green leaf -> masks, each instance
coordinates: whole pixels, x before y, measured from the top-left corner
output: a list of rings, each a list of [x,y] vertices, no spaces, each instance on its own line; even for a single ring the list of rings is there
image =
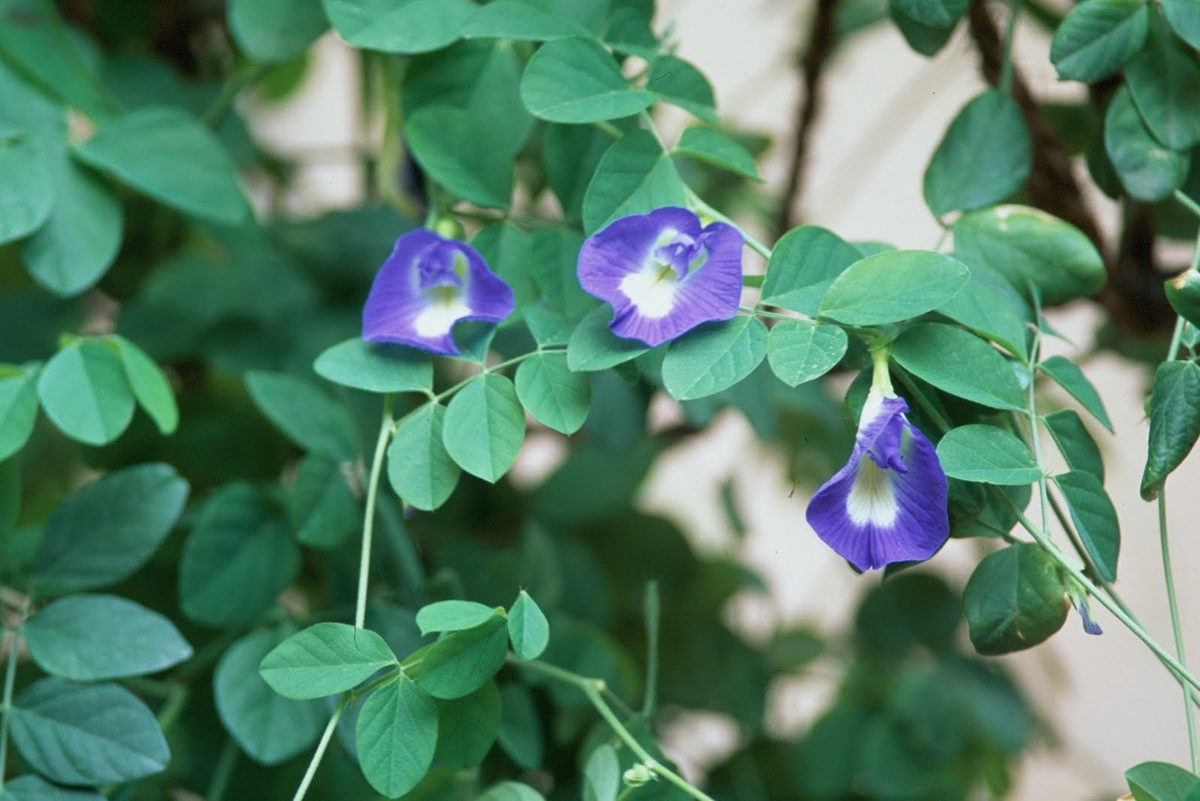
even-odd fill
[[[1044,305],[1055,305],[1096,293],[1103,287],[1106,277],[1103,259],[1090,240],[1079,229],[1038,209],[1014,205],[1004,205],[965,214],[953,224],[954,255],[970,267],[980,263],[1000,274],[1028,298],[1030,284],[1036,286]]]
[[[288,698],[304,700],[326,697],[352,689],[382,669],[396,664],[396,658],[384,640],[375,632],[341,623],[323,622],[311,626],[289,637],[271,650],[260,663],[259,672],[265,682],[276,692]]]
[[[544,129],[541,154],[543,171],[550,186],[559,200],[565,217],[576,220],[582,219],[584,198],[588,186],[602,157],[612,143],[612,138],[606,133],[593,125],[565,125],[547,124]]]
[[[757,181],[762,181],[753,155],[741,145],[720,131],[704,126],[692,126],[684,131],[672,152],[689,156]]]
[[[843,329],[835,326],[788,320],[778,322],[770,331],[767,344],[767,357],[772,370],[779,379],[793,387],[823,376],[840,362],[848,347],[848,339]]]
[[[1050,58],[1061,79],[1095,83],[1121,70],[1142,48],[1147,37],[1149,15],[1144,0],[1086,0],[1075,7],[1058,26],[1051,45]]]
[[[1162,0],[1161,7],[1163,14],[1173,31],[1193,49],[1200,49],[1200,8],[1187,0]]]
[[[609,743],[600,743],[589,756],[584,766],[584,801],[615,801],[620,790],[622,773],[615,749]]]
[[[527,109],[537,117],[551,122],[568,123],[586,123],[604,121],[633,115],[649,107],[657,97],[651,92],[630,87],[613,56],[595,40],[584,38],[567,38],[548,42],[537,50],[528,62],[520,86],[521,99]]]
[[[458,39],[477,6],[468,0],[324,0],[324,8],[330,22],[341,38],[356,48],[406,54],[426,52],[439,49]]]
[[[979,337],[958,327],[939,323],[923,323],[908,329],[894,343],[892,357],[906,370],[941,390],[991,408],[1020,411],[1025,408],[1024,392],[1009,361]]]
[[[459,699],[439,703],[440,711],[438,726],[438,737],[434,760],[440,767],[458,771],[476,767],[486,757],[497,737],[502,713],[501,698],[494,681],[488,681],[480,689],[469,695]]]
[[[305,52],[314,41],[329,28],[320,0],[230,0],[227,9],[228,27],[238,47],[256,61],[269,62],[287,61]]]
[[[979,654],[996,655],[1027,649],[1044,641],[1061,628],[1068,614],[1064,587],[1055,562],[1040,546],[1030,543],[1019,543],[990,554],[981,561],[966,584],[963,594],[963,606],[972,643]]]
[[[238,626],[253,622],[296,577],[300,562],[299,550],[292,539],[286,515],[272,496],[250,484],[236,482],[226,485],[207,501],[185,543],[179,565],[179,593],[183,612],[191,620],[214,627]]]
[[[25,635],[31,657],[38,666],[51,675],[74,681],[94,681],[155,673],[179,663],[192,655],[192,649],[168,619],[130,600],[110,595],[92,595],[80,594],[60,599],[40,610],[25,624]]]
[[[1074,398],[1111,433],[1113,428],[1098,392],[1076,364],[1061,356],[1053,356],[1041,362],[1038,367],[1048,375]]]
[[[582,211],[585,233],[591,234],[618,218],[629,215],[648,213],[663,206],[685,206],[687,198],[684,185],[673,163],[650,131],[640,129],[627,134],[612,144],[601,158],[584,196]]]
[[[173,433],[178,425],[179,413],[169,381],[155,362],[137,345],[117,334],[111,334],[106,338],[107,342],[115,346],[123,365],[126,377],[137,401],[155,423],[160,432],[166,435]]]
[[[536,659],[547,647],[550,637],[549,624],[543,612],[533,599],[525,590],[521,590],[508,615],[508,631],[514,652],[519,658],[527,660]]]
[[[437,632],[459,631],[475,628],[490,620],[497,610],[486,605],[474,602],[459,600],[446,600],[429,604],[421,608],[415,616],[422,635]]]
[[[528,785],[512,781],[506,781],[492,786],[484,793],[476,797],[475,801],[545,801],[545,797]]]
[[[4,460],[21,449],[31,434],[36,420],[38,404],[37,383],[39,368],[10,368],[0,365],[0,461]]]
[[[490,225],[479,232],[470,244],[480,253],[488,267],[508,284],[514,293],[516,309],[521,310],[537,300],[539,293],[532,266],[533,254],[533,235],[518,228],[509,221]]]
[[[358,760],[364,775],[375,790],[390,798],[401,796],[417,785],[428,770],[432,762],[438,738],[438,709],[433,700],[407,677],[402,676],[397,680],[380,687],[370,694],[359,712],[355,733]]]
[[[953,298],[936,309],[938,313],[958,322],[978,334],[999,344],[1024,361],[1027,357],[1032,312],[1025,300],[1015,288],[986,264],[971,263],[971,279],[965,288]]]
[[[539,354],[521,363],[515,375],[515,386],[519,399],[532,417],[553,430],[569,435],[577,431],[587,419],[592,394],[586,376],[571,371],[568,367],[566,352],[539,353]]]
[[[1168,763],[1158,762],[1143,762],[1126,771],[1125,778],[1136,801],[1188,801],[1189,795],[1200,783],[1200,778],[1184,769]]]
[[[51,178],[54,200],[42,225],[20,244],[20,254],[30,274],[43,288],[62,296],[73,296],[94,285],[109,267],[118,252],[123,233],[123,209],[113,193],[87,170],[72,161],[64,148],[58,147],[47,155],[46,162]],[[30,182],[22,188],[22,200],[27,203],[37,202],[39,185]],[[20,211],[11,216],[0,211],[0,240],[5,239],[4,229],[20,220]],[[4,146],[0,141],[0,208],[4,208]],[[27,163],[25,169],[36,170],[36,163]]]
[[[170,466],[163,464],[144,464],[116,471],[75,491],[51,514],[39,543],[33,576],[40,595],[53,595],[105,586],[127,578],[146,562],[170,532],[183,509],[188,493],[188,485]]]
[[[113,441],[124,431],[132,418],[135,400],[124,371],[124,367],[118,354],[99,340],[83,339],[72,343],[55,354],[42,370],[38,382],[38,394],[43,410],[59,429],[72,438],[90,445],[102,445]]]
[[[463,29],[462,35],[466,37],[482,37],[542,41],[587,35],[586,29],[577,21],[559,9],[558,4],[550,0],[495,0],[477,9]]]
[[[1152,28],[1146,49],[1125,68],[1126,83],[1136,106],[1147,126],[1158,141],[1175,150],[1184,151],[1200,143],[1200,105],[1195,101],[1200,95],[1200,67],[1191,51],[1171,35]]]
[[[460,470],[448,453],[443,441],[446,410],[440,404],[427,403],[405,416],[399,423],[388,451],[388,478],[396,494],[407,503],[418,509],[429,511],[440,507],[452,494],[460,475]]]
[[[715,102],[713,90],[704,74],[693,65],[673,55],[659,55],[651,64],[645,89],[657,95],[659,99],[680,107],[707,122],[718,125],[719,119],[715,111]]]
[[[344,408],[330,399],[310,382],[285,374],[254,371],[246,374],[245,381],[251,396],[259,410],[294,443],[306,451],[328,455],[343,461],[354,461],[360,453],[353,422]]]
[[[1090,473],[1103,483],[1105,474],[1103,459],[1099,448],[1076,412],[1072,410],[1060,410],[1046,416],[1042,419],[1071,470],[1081,470]]]
[[[568,366],[570,370],[583,372],[606,370],[635,358],[648,351],[648,347],[639,340],[622,338],[612,333],[609,326],[612,315],[612,308],[605,305],[596,308],[579,322],[570,338],[567,353]]]
[[[1156,371],[1150,399],[1150,411],[1148,455],[1141,482],[1140,495],[1147,501],[1157,498],[1167,478],[1185,459],[1200,435],[1200,366],[1193,362],[1172,361],[1160,364]]]
[[[308,748],[318,736],[330,715],[322,701],[297,701],[283,697],[271,689],[259,674],[259,666],[265,656],[295,632],[295,627],[288,623],[267,629],[259,629],[237,640],[223,655],[214,672],[213,683],[215,705],[222,724],[241,748],[255,761],[267,765],[280,764]]]
[[[5,801],[103,801],[105,797],[93,792],[64,788],[51,784],[35,774],[30,774],[14,778],[5,784],[4,794],[0,796]]]
[[[339,464],[330,457],[314,454],[302,459],[297,468],[289,505],[290,519],[297,538],[302,543],[314,548],[331,549],[342,543],[354,530],[360,519],[359,505]]]
[[[185,110],[169,107],[143,107],[101,125],[94,136],[74,146],[74,154],[87,164],[111,174],[145,194],[183,213],[220,223],[237,224],[247,217],[248,206],[238,182],[233,162],[213,133]]]
[[[925,25],[904,13],[898,6],[898,0],[888,0],[888,13],[910,47],[915,51],[926,56],[932,56],[939,52],[945,45],[954,31],[955,25],[941,27]]]
[[[508,633],[503,615],[496,613],[486,621],[472,628],[446,634],[434,644],[418,652],[410,660],[420,654],[420,661],[409,667],[409,660],[405,661],[407,672],[420,688],[436,698],[447,700],[458,698],[471,694],[492,678],[503,665],[507,653]]]
[[[474,378],[452,398],[446,409],[443,431],[443,441],[447,453],[464,470],[487,481],[495,482],[507,472],[518,454],[525,435],[524,412],[512,382],[502,375],[485,374]]]
[[[47,778],[64,784],[91,785],[127,782],[164,771],[170,758],[168,747],[153,713],[132,693],[114,684],[74,684],[54,678],[45,678],[27,687],[16,697],[8,714],[14,745],[28,764]]]
[[[1024,184],[1032,164],[1032,149],[1029,134],[1019,108],[1009,95],[998,90],[988,90],[971,100],[953,120],[934,153],[924,175],[924,198],[933,215],[940,218],[951,211],[975,209],[993,204],[1011,195]]]
[[[1135,199],[1147,201],[1159,201],[1169,196],[1186,178],[1191,162],[1190,153],[1174,151],[1161,145],[1148,130],[1134,105],[1127,87],[1121,86],[1110,102],[1104,124],[1104,136],[1105,150],[1125,190]]]
[[[509,205],[513,182],[513,161],[504,143],[488,128],[480,125],[476,115],[469,110],[445,106],[422,108],[407,119],[404,127],[407,144],[419,165],[436,181],[454,194],[479,206],[504,209]]]
[[[414,349],[388,343],[369,343],[357,336],[323,350],[314,363],[314,370],[320,376],[336,384],[376,393],[411,392],[424,392],[431,389],[433,384],[432,363],[428,355]]]
[[[662,376],[665,388],[676,400],[689,400],[709,396],[736,384],[753,372],[766,356],[768,333],[766,326],[754,316],[742,315],[725,322],[706,324],[684,335],[672,342],[662,364]]]
[[[923,25],[936,28],[943,28],[954,25],[961,17],[964,10],[963,3],[952,0],[892,0],[893,6],[906,16]]]
[[[968,284],[970,273],[966,266],[955,258],[930,251],[899,250],[882,252],[857,261],[836,278],[822,299],[819,311],[820,316],[851,325],[875,325],[909,319],[936,308],[952,298]]]
[[[22,486],[21,475],[17,460],[10,460],[0,461],[0,541],[10,541],[21,509],[22,501]]]
[[[583,290],[577,277],[578,255],[584,241],[583,235],[578,231],[562,228],[544,228],[533,232],[533,258],[530,270],[544,302],[550,309],[562,315],[568,320],[577,320],[596,307],[598,301]]]
[[[937,455],[947,476],[970,482],[1009,486],[1022,486],[1036,481],[1043,476],[1027,446],[1013,434],[990,425],[972,424],[953,429],[944,436],[937,446]]]
[[[500,690],[502,713],[497,742],[516,764],[530,771],[543,763],[544,741],[540,722],[530,690],[523,684],[514,683],[505,686]]]
[[[1072,520],[1079,536],[1102,577],[1109,581],[1115,581],[1120,544],[1120,532],[1117,514],[1112,502],[1099,479],[1090,473],[1082,471],[1073,471],[1053,477],[1066,502]]]

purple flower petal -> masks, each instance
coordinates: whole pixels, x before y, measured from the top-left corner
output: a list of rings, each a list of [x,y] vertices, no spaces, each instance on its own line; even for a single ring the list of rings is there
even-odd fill
[[[459,350],[452,337],[453,325],[465,320],[500,322],[514,310],[514,296],[508,285],[490,270],[478,252],[463,242],[444,238],[428,230],[420,229],[402,235],[375,277],[363,311],[363,339],[374,342],[394,342],[439,354],[458,355]]]
[[[1077,609],[1081,617],[1084,630],[1087,634],[1094,635],[1099,635],[1103,633],[1102,629],[1090,615],[1086,600],[1081,600],[1077,605]]]
[[[590,294],[609,303],[615,311],[609,328],[620,337],[638,339],[652,348],[705,322],[729,320],[736,314],[742,289],[741,257],[743,241],[740,233],[730,225],[716,222],[702,228],[697,216],[685,208],[665,207],[646,214],[622,217],[587,239],[580,252],[577,271],[581,286]]]
[[[947,481],[933,447],[923,433],[904,418],[908,408],[903,398],[888,398],[872,393],[863,412],[853,451],[848,463],[816,492],[807,509],[806,519],[822,540],[861,571],[880,568],[892,562],[924,561],[934,554],[948,538]]]

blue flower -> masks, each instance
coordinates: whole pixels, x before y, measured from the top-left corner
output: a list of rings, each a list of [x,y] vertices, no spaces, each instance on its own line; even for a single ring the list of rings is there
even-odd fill
[[[814,494],[805,517],[821,539],[860,571],[881,568],[892,562],[924,561],[934,554],[948,539],[947,480],[930,440],[906,419],[907,403],[893,394],[887,377],[886,354],[876,354],[876,379],[863,410],[849,462]]]
[[[737,312],[742,286],[742,235],[731,225],[715,222],[703,227],[695,214],[684,208],[664,207],[647,214],[622,217],[587,239],[580,252],[576,271],[581,285],[587,292],[611,305],[615,311],[609,329],[620,337],[639,340],[652,347],[673,339],[704,322],[730,320]]]
[[[363,310],[363,339],[374,342],[394,342],[439,354],[456,355],[460,352],[452,337],[454,324],[466,320],[500,322],[514,310],[514,297],[510,287],[490,270],[478,252],[461,241],[444,238],[429,230],[419,229],[400,236],[391,254],[376,275]]]

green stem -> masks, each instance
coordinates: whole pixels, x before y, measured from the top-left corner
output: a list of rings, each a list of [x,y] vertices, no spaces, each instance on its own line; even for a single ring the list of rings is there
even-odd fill
[[[4,779],[6,771],[10,715],[15,682],[17,659],[21,635],[18,630],[14,628],[8,632],[5,640],[8,644],[9,650],[5,673],[2,702],[3,715],[0,719],[0,790],[4,785]],[[22,610],[21,619],[25,617],[25,610]]]
[[[644,601],[644,611],[646,622],[647,652],[646,689],[643,701],[642,713],[648,720],[653,714],[656,704],[659,653],[660,601],[657,581],[651,580],[646,585]]]
[[[394,422],[392,416],[392,395],[384,395],[382,419],[368,482],[364,515],[358,585],[355,613],[355,628],[364,628],[375,509],[380,475],[389,439],[394,429]]]
[[[188,700],[190,694],[188,686],[184,684],[177,684],[172,687],[162,708],[156,718],[160,728],[165,732],[169,731],[181,714]]]
[[[482,375],[493,373],[521,363],[535,356],[545,353],[566,353],[567,347],[545,347],[513,357],[489,367],[485,366],[480,373],[469,377],[453,385],[442,392],[430,395],[430,400],[439,403]]]
[[[1195,215],[1200,218],[1200,204],[1199,204],[1181,191],[1177,189],[1173,192],[1173,197]]]
[[[323,733],[311,760],[293,798],[293,801],[301,801],[305,796],[312,782],[324,753],[335,730],[338,721],[345,708],[345,695],[336,707],[332,716]]]
[[[1049,532],[1049,513],[1048,482],[1043,463],[1040,445],[1039,421],[1036,410],[1036,375],[1031,371],[1027,395],[1027,410],[1030,432],[1030,445],[1037,465],[1041,474],[1038,481],[1039,498],[1042,528],[1043,532]],[[1029,364],[1035,364],[1040,353],[1041,335],[1041,312],[1038,308],[1038,324],[1030,350]]]
[[[748,246],[769,262],[772,254],[772,250],[753,236],[732,219],[714,208],[705,202],[693,191],[685,186],[685,192],[690,205],[694,211],[705,214],[715,219],[730,225],[739,231]]]
[[[417,218],[419,210],[418,203],[401,187],[400,178],[405,156],[402,132],[404,123],[402,103],[403,78],[409,61],[402,57],[379,55],[375,60],[378,70],[384,117],[383,136],[375,166],[375,183],[381,198],[396,210],[400,215],[410,219]]]
[[[1158,497],[1158,518],[1163,569],[1176,653],[1180,664],[1186,667],[1186,660],[1170,556],[1166,510],[1165,487]],[[1186,687],[1183,687],[1184,704],[1192,772],[1196,773],[1200,765],[1200,758],[1191,695]]]
[[[239,749],[235,741],[231,737],[227,739],[213,772],[213,776],[207,792],[205,801],[222,801],[236,763]]]
[[[1013,60],[1013,52],[1015,28],[1021,5],[1021,0],[1013,0],[1012,6],[1006,27],[1000,82],[1000,89],[1006,94],[1011,95],[1014,71]]]
[[[259,63],[255,63],[241,70],[224,84],[218,96],[204,114],[201,120],[210,128],[215,128],[221,123],[239,94],[242,90],[258,81],[269,69],[270,65]]]

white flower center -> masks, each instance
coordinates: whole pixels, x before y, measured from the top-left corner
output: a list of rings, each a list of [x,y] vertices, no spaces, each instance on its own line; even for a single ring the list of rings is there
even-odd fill
[[[628,274],[623,279],[619,288],[634,305],[641,316],[652,319],[664,318],[672,311],[674,304],[674,294],[678,281],[675,271],[668,265],[652,263],[637,272]]]
[[[846,500],[846,510],[852,522],[857,526],[875,525],[888,528],[897,518],[897,506],[893,488],[885,470],[876,465],[865,453],[859,464],[855,479]]]
[[[441,285],[426,291],[430,303],[414,320],[413,326],[418,336],[425,338],[440,337],[448,333],[458,320],[471,313],[471,309],[462,300],[457,286]]]

